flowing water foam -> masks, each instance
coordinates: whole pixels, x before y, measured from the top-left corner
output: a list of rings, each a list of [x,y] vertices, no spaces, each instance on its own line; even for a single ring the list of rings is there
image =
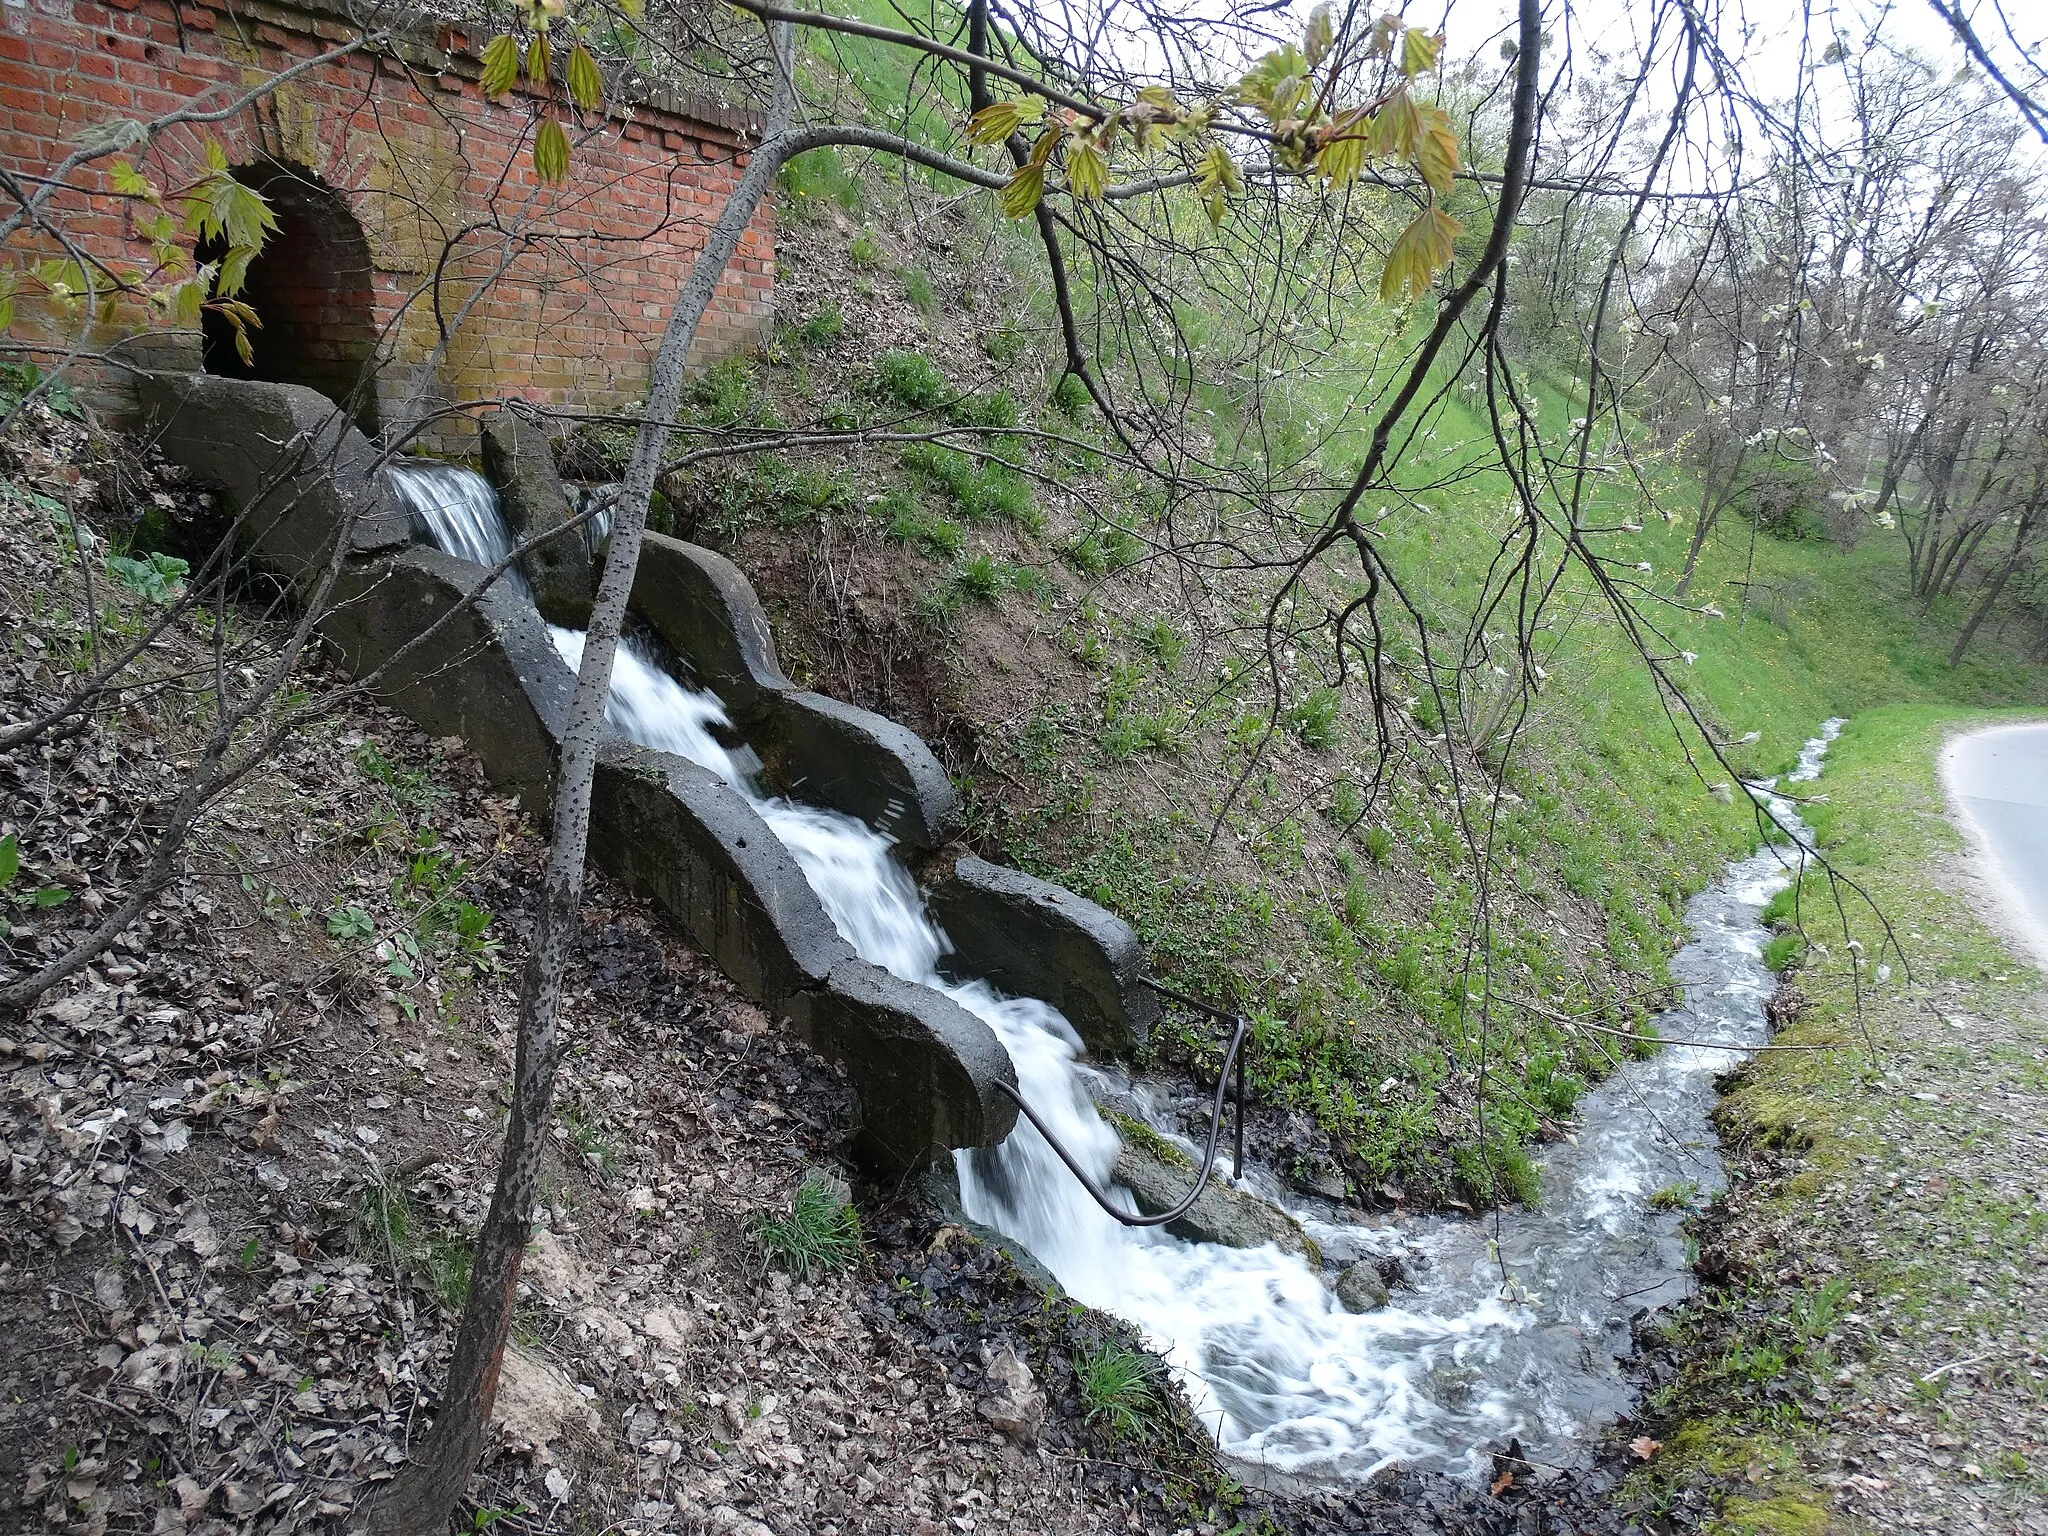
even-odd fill
[[[1135,1322],[1170,1363],[1225,1452],[1315,1481],[1360,1480],[1394,1461],[1474,1477],[1490,1465],[1488,1446],[1518,1436],[1532,1459],[1569,1460],[1587,1433],[1627,1408],[1633,1395],[1616,1367],[1640,1310],[1682,1298],[1693,1286],[1678,1225],[1660,1190],[1718,1191],[1723,1179],[1709,1118],[1714,1078],[1765,1038],[1770,989],[1757,916],[1805,851],[1804,833],[1786,800],[1772,805],[1798,841],[1739,861],[1687,907],[1694,938],[1671,962],[1686,1001],[1657,1020],[1660,1032],[1691,1042],[1624,1065],[1580,1101],[1577,1132],[1543,1156],[1541,1207],[1478,1221],[1434,1218],[1371,1226],[1292,1193],[1263,1171],[1247,1170],[1247,1187],[1293,1209],[1330,1260],[1396,1259],[1413,1282],[1382,1310],[1354,1315],[1338,1305],[1322,1272],[1273,1246],[1241,1251],[1122,1226],[1096,1207],[1027,1122],[998,1148],[955,1154],[967,1214],[1023,1243],[1077,1298]],[[730,728],[718,699],[677,681],[630,637],[617,652],[608,718],[623,736],[688,758],[726,777],[792,852],[835,924],[862,957],[906,979],[939,988],[988,1022],[1011,1054],[1025,1098],[1105,1187],[1119,1146],[1090,1093],[1121,1093],[1169,1136],[1183,1131],[1171,1093],[1117,1082],[1082,1062],[1079,1036],[1048,1004],[946,980],[938,967],[949,947],[885,837],[850,817],[760,793],[749,754],[720,744]],[[406,465],[394,471],[417,521],[441,548],[492,564],[510,547],[488,486],[468,471]],[[1830,720],[1788,779],[1811,780],[1841,723]],[[553,641],[572,668],[581,660],[582,634],[556,627]]]

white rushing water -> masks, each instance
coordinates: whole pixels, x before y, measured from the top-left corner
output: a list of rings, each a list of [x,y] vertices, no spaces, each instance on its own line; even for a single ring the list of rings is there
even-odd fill
[[[1367,1226],[1248,1169],[1247,1186],[1294,1209],[1333,1264],[1375,1257],[1397,1260],[1415,1283],[1380,1311],[1353,1315],[1339,1306],[1322,1271],[1274,1246],[1241,1251],[1123,1226],[1098,1209],[1028,1122],[997,1149],[955,1155],[966,1212],[1022,1243],[1079,1299],[1135,1322],[1173,1367],[1225,1452],[1301,1476],[1337,1482],[1364,1478],[1394,1461],[1474,1477],[1490,1465],[1489,1447],[1517,1435],[1533,1458],[1568,1461],[1583,1436],[1627,1407],[1632,1395],[1615,1366],[1637,1310],[1682,1298],[1692,1287],[1677,1215],[1651,1196],[1677,1185],[1712,1194],[1723,1181],[1709,1120],[1714,1078],[1767,1035],[1764,1004],[1772,988],[1756,913],[1787,880],[1787,852],[1769,847],[1736,864],[1687,908],[1695,938],[1672,961],[1687,1000],[1657,1021],[1661,1034],[1708,1044],[1665,1047],[1649,1060],[1628,1063],[1580,1101],[1576,1135],[1543,1156],[1541,1208],[1484,1221],[1433,1219]],[[1090,1094],[1122,1088],[1082,1063],[1079,1037],[1049,1005],[943,979],[938,964],[950,947],[884,836],[845,815],[761,794],[750,754],[720,744],[731,732],[718,699],[682,684],[630,639],[616,661],[609,718],[623,736],[688,758],[725,776],[792,852],[836,925],[860,955],[903,978],[943,990],[989,1023],[1012,1055],[1024,1097],[1105,1187],[1119,1147]],[[509,546],[486,485],[465,470],[415,482],[414,514],[441,547],[491,562]],[[1129,1100],[1169,1135],[1183,1132],[1164,1096],[1142,1091]],[[1842,722],[1829,721],[1788,779],[1811,780]],[[581,660],[582,634],[554,628],[553,640],[572,668]],[[451,474],[477,482],[444,496]],[[1789,803],[1776,801],[1780,817],[1797,828]]]

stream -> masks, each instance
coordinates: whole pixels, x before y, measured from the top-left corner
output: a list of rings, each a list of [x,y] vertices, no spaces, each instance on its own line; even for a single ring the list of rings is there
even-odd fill
[[[1235,1250],[1121,1225],[1098,1209],[1027,1122],[998,1148],[955,1154],[967,1214],[1023,1244],[1080,1300],[1132,1321],[1164,1357],[1226,1455],[1317,1483],[1358,1482],[1395,1463],[1475,1480],[1486,1476],[1493,1447],[1515,1436],[1533,1462],[1572,1463],[1589,1436],[1629,1407],[1633,1394],[1620,1369],[1636,1314],[1690,1295],[1694,1283],[1669,1190],[1696,1204],[1724,1187],[1710,1119],[1715,1079],[1765,1039],[1773,979],[1762,963],[1760,912],[1804,852],[1805,833],[1787,800],[1771,801],[1798,841],[1738,860],[1687,906],[1692,939],[1670,962],[1686,1001],[1656,1018],[1659,1033],[1690,1042],[1626,1064],[1580,1100],[1574,1134],[1541,1154],[1541,1205],[1476,1219],[1375,1220],[1290,1190],[1267,1171],[1248,1165],[1243,1187],[1291,1210],[1323,1247],[1329,1273],[1275,1247]],[[751,753],[719,744],[732,736],[719,700],[674,678],[630,637],[618,651],[608,717],[622,736],[692,759],[725,777],[789,848],[843,935],[870,962],[947,993],[989,1023],[1012,1056],[1024,1097],[1104,1186],[1119,1145],[1095,1104],[1113,1098],[1183,1144],[1187,1088],[1130,1082],[1082,1061],[1079,1036],[1049,1004],[943,979],[938,964],[950,946],[885,837],[850,817],[762,793]],[[403,464],[389,471],[415,523],[442,550],[491,564],[511,547],[488,483],[459,466]],[[1365,1258],[1395,1261],[1409,1281],[1383,1309],[1356,1315],[1339,1306],[1328,1283],[1343,1264]],[[1788,779],[1812,780],[1842,721],[1828,721]],[[581,656],[582,634],[554,628],[554,644],[573,668]]]

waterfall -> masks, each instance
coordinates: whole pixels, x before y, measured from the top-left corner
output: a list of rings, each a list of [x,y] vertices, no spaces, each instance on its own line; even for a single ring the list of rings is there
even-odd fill
[[[1369,1226],[1324,1203],[1309,1207],[1267,1175],[1248,1170],[1247,1185],[1294,1210],[1331,1260],[1398,1259],[1415,1284],[1378,1312],[1349,1314],[1311,1263],[1272,1246],[1241,1251],[1123,1226],[1098,1209],[1027,1122],[999,1147],[955,1154],[968,1214],[1024,1244],[1076,1298],[1134,1322],[1168,1361],[1223,1451],[1306,1478],[1358,1481],[1395,1462],[1480,1478],[1490,1465],[1489,1445],[1519,1435],[1534,1458],[1569,1460],[1579,1439],[1633,1402],[1613,1362],[1630,1349],[1629,1316],[1642,1307],[1683,1298],[1692,1284],[1677,1216],[1650,1197],[1683,1182],[1711,1195],[1722,1183],[1709,1117],[1715,1077],[1768,1034],[1760,909],[1786,880],[1785,855],[1768,847],[1734,865],[1687,908],[1695,938],[1671,963],[1688,1000],[1658,1021],[1687,1044],[1626,1065],[1580,1101],[1578,1135],[1544,1155],[1542,1207],[1484,1223],[1432,1218]],[[990,1024],[1012,1057],[1024,1097],[1104,1186],[1119,1148],[1088,1090],[1111,1085],[1084,1061],[1076,1031],[1048,1004],[942,978],[937,966],[949,948],[887,838],[849,816],[761,793],[750,754],[720,745],[730,728],[720,701],[675,679],[629,636],[617,652],[608,719],[623,736],[687,758],[722,775],[789,848],[838,929],[865,960],[945,992]],[[499,558],[509,545],[487,484],[467,470],[404,465],[406,501],[431,537],[452,553]],[[1811,778],[1841,722],[1830,722],[1789,778]],[[551,636],[572,668],[580,662],[583,635],[558,627]],[[1175,1121],[1155,1109],[1154,1128],[1185,1142]],[[1796,829],[1789,804],[1773,802]]]

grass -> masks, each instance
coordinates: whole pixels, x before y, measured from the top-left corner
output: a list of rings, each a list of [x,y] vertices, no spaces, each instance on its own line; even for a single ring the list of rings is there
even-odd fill
[[[1105,1428],[1113,1440],[1148,1439],[1160,1419],[1162,1407],[1157,1378],[1159,1363],[1155,1357],[1122,1344],[1105,1341],[1083,1349],[1071,1361],[1086,1422]]]
[[[793,1278],[804,1283],[819,1275],[849,1267],[858,1261],[863,1246],[859,1216],[819,1174],[812,1173],[798,1186],[787,1214],[761,1214],[756,1221],[756,1235],[769,1261],[779,1261]]]

